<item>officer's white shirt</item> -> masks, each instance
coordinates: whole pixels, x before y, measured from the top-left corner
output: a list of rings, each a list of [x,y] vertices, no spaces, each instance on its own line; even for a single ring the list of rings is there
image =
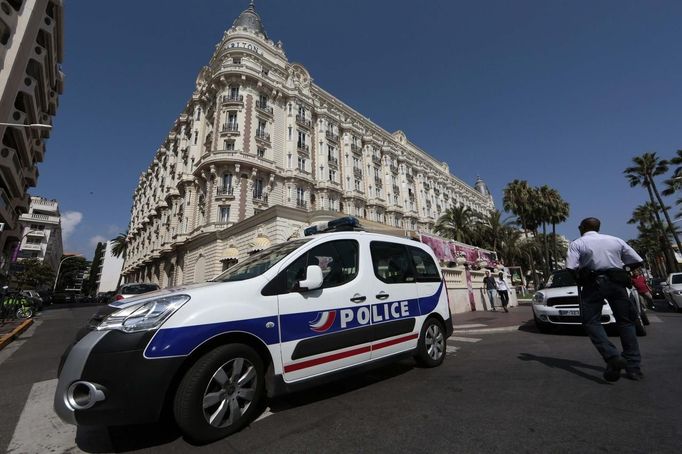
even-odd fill
[[[581,269],[585,268],[596,271],[612,268],[621,268],[626,265],[642,262],[642,258],[622,239],[612,236],[602,234],[592,231],[584,232],[583,236],[573,241],[569,246],[566,263],[566,267],[570,269]]]

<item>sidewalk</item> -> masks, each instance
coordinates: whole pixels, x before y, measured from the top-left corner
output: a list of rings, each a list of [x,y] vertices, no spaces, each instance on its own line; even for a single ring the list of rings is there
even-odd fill
[[[0,324],[0,351],[13,340],[17,336],[27,329],[33,322],[33,318],[23,320],[8,320],[4,323]]]
[[[453,314],[454,334],[476,334],[502,332],[516,331],[520,326],[533,319],[532,308],[526,304],[510,308],[508,314],[499,308],[497,311],[478,311]]]

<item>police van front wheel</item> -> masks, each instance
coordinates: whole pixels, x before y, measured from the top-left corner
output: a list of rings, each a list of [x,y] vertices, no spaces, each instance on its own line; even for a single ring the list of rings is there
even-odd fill
[[[443,361],[445,357],[446,347],[446,341],[443,326],[436,318],[428,318],[425,322],[422,328],[417,348],[416,357],[418,363],[424,367],[435,367],[440,365]]]
[[[249,346],[241,344],[232,344],[219,347],[202,356],[185,374],[178,387],[174,401],[174,414],[176,422],[185,436],[198,443],[207,443],[227,436],[243,428],[257,416],[264,398],[264,365],[259,355]]]

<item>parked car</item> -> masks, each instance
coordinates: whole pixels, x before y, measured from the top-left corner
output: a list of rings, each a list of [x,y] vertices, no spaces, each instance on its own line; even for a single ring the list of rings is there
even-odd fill
[[[535,293],[532,307],[535,324],[539,331],[545,333],[556,327],[582,324],[580,309],[580,301],[577,284],[570,270],[565,269],[557,271],[551,274],[544,288]],[[638,315],[636,322],[637,335],[642,336],[646,335],[645,322],[638,296],[634,290],[628,288],[628,295]],[[600,322],[604,325],[615,326],[616,321],[611,308],[605,299]]]
[[[43,299],[38,292],[39,291],[29,289],[20,291],[21,295],[31,299],[34,306],[37,310],[42,310],[44,304]]]
[[[160,289],[159,285],[151,283],[128,283],[122,285],[118,288],[114,297],[116,301],[146,293],[158,290]]]
[[[664,296],[669,305],[675,310],[682,310],[682,273],[670,273],[667,278],[662,288]]]
[[[446,341],[453,329],[447,293],[437,259],[428,246],[406,238],[355,231],[340,231],[335,233],[317,234],[278,244],[232,267],[211,282],[140,295],[112,303],[64,356],[54,402],[57,414],[68,423],[82,425],[109,425],[143,423],[157,420],[167,403],[179,428],[187,438],[203,443],[222,438],[244,427],[259,415],[266,397],[312,385],[353,369],[413,355],[425,367],[438,367],[445,358]]]

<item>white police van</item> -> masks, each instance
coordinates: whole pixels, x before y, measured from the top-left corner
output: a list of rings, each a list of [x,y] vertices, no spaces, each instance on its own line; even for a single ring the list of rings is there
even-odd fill
[[[54,403],[57,414],[66,422],[79,425],[117,425],[157,421],[164,410],[170,411],[186,437],[201,442],[216,440],[243,428],[261,412],[266,397],[280,394],[360,366],[412,354],[425,367],[439,366],[445,358],[446,338],[452,334],[452,323],[443,277],[431,249],[422,243],[392,236],[362,232],[355,218],[344,218],[305,230],[307,235],[326,228],[337,232],[319,234],[280,244],[251,257],[207,283],[157,291],[112,303],[104,314],[97,315],[63,356]]]

